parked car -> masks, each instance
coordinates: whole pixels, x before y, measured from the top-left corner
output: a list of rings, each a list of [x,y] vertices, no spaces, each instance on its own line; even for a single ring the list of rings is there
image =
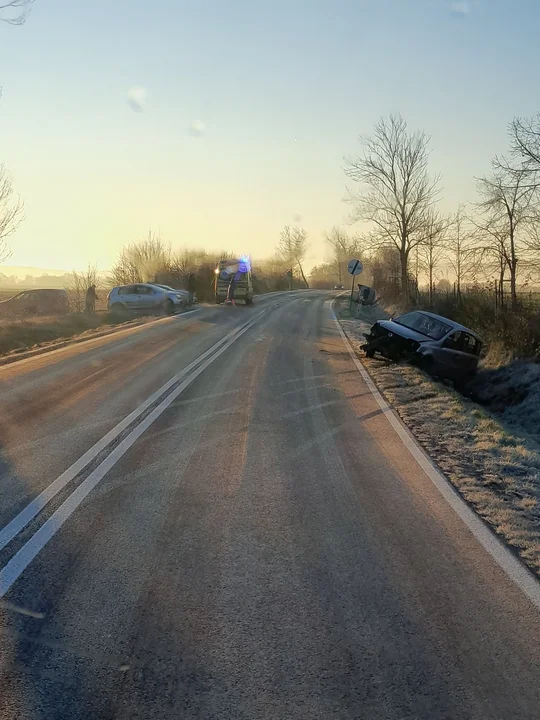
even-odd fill
[[[187,293],[164,286],[157,285],[152,283],[140,283],[114,287],[108,295],[108,309],[114,312],[164,312],[168,314],[173,314],[185,308],[188,303]]]
[[[476,333],[454,321],[425,311],[412,311],[391,320],[377,321],[365,336],[367,341],[363,348],[369,358],[378,353],[391,360],[408,359],[418,364],[437,377],[460,381],[468,380],[473,377],[477,369],[482,342]]]
[[[0,302],[0,315],[5,316],[38,315],[52,315],[65,314],[69,312],[69,301],[66,291],[62,289],[36,289],[21,292],[6,300]]]
[[[191,304],[190,299],[190,294],[187,290],[183,289],[175,289],[170,286],[156,283],[150,283],[155,286],[174,293],[182,295],[185,299],[186,306]]]

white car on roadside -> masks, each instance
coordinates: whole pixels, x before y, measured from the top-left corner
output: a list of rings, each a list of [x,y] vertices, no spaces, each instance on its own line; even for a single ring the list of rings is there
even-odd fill
[[[189,304],[189,294],[183,290],[176,290],[168,286],[151,283],[138,283],[114,287],[110,292],[108,298],[108,309],[113,312],[161,312],[169,314],[173,314],[182,310]]]

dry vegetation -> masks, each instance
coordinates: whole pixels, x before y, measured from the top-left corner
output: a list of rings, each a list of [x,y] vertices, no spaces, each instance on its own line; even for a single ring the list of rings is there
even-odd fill
[[[482,369],[474,387],[475,396],[489,404],[491,409],[482,406],[417,369],[406,364],[393,364],[380,360],[367,360],[359,349],[363,341],[362,333],[384,314],[382,310],[365,310],[360,319],[350,319],[347,305],[338,308],[341,324],[375,382],[426,451],[468,502],[519,555],[536,573],[540,573],[540,368],[536,363],[523,363],[497,370]],[[513,395],[518,387],[520,391],[511,405],[501,400],[502,393]]]
[[[43,317],[34,317],[30,319],[1,319],[0,324],[0,356],[4,356],[10,353],[19,353],[40,346],[71,338],[94,336],[99,332],[105,331],[120,324],[146,322],[149,318],[144,318],[136,320],[127,320],[108,313],[101,313],[96,315],[74,314],[68,314],[63,316]]]

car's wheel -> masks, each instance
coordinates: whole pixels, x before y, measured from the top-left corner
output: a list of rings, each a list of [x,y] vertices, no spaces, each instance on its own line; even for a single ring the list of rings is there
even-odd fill
[[[111,312],[117,315],[121,315],[125,314],[126,310],[123,304],[118,302],[116,302],[112,304],[111,308]]]

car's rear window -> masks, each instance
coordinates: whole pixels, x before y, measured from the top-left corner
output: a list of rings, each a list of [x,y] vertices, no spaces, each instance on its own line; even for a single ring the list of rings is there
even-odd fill
[[[434,340],[440,340],[451,330],[451,326],[444,323],[428,315],[418,312],[411,312],[397,318],[394,322],[420,333]]]

